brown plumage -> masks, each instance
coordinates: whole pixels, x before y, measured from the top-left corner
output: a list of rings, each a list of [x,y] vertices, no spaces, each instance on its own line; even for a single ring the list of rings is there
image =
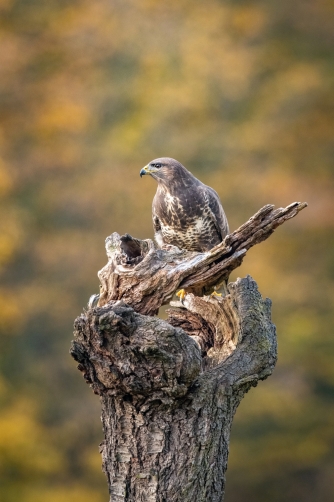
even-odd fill
[[[152,211],[155,239],[160,247],[166,244],[171,244],[183,249],[194,251],[205,252],[221,242],[229,232],[228,222],[217,193],[212,188],[207,186],[196,178],[179,162],[171,158],[159,158],[152,161],[140,171],[140,176],[150,174],[158,183],[157,191],[153,200]]]

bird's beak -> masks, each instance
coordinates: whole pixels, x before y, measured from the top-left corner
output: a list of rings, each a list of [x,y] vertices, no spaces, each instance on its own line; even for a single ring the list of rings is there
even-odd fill
[[[141,169],[140,173],[140,177],[147,174],[151,174],[158,171],[158,169],[152,166],[148,165],[145,166],[145,167]]]
[[[148,174],[148,168],[149,166],[148,165],[146,166],[140,170],[140,177],[142,177],[144,175]]]

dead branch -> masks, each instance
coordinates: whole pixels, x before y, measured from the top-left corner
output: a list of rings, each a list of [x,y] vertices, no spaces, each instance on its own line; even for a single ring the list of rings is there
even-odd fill
[[[108,259],[108,263],[98,274],[101,284],[101,288],[98,305],[102,306],[113,300],[121,300],[133,307],[136,312],[148,315],[156,314],[160,306],[169,302],[178,288],[186,288],[188,292],[192,292],[198,295],[208,294],[227,280],[231,272],[241,264],[248,249],[268,238],[278,226],[297,215],[308,204],[296,202],[284,208],[275,209],[273,205],[266,205],[238,229],[226,237],[222,243],[205,253],[190,252],[171,246],[167,246],[162,249],[157,249],[154,243],[150,239],[142,241],[133,238],[127,234],[121,237],[116,232],[106,239],[106,248]]]

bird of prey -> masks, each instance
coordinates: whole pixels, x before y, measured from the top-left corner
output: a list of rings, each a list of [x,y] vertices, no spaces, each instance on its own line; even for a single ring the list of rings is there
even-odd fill
[[[155,238],[159,246],[170,244],[189,251],[206,252],[221,242],[229,232],[227,219],[217,193],[210,187],[204,184],[194,176],[177,160],[168,158],[159,158],[152,161],[140,171],[140,176],[150,174],[158,183],[157,191],[153,200],[152,211]]]

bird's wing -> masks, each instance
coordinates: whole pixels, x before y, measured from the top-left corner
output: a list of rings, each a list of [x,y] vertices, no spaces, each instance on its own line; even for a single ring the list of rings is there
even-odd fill
[[[161,224],[159,219],[157,215],[153,212],[152,216],[153,222],[153,227],[155,232],[161,231]]]
[[[225,236],[229,234],[229,227],[227,219],[220,200],[218,195],[216,191],[210,187],[203,184],[202,189],[206,204],[209,209],[212,216],[212,219],[219,234],[222,240],[223,240]]]
[[[155,194],[152,204],[152,215],[154,231],[157,232],[161,230],[161,227],[160,220],[157,214],[157,207],[158,203],[159,203],[157,194]]]
[[[154,196],[152,207],[152,216],[154,232],[154,236],[157,243],[159,247],[163,246],[164,243],[162,234],[161,229],[161,223],[159,218],[157,214],[156,213],[157,197],[156,195]]]

